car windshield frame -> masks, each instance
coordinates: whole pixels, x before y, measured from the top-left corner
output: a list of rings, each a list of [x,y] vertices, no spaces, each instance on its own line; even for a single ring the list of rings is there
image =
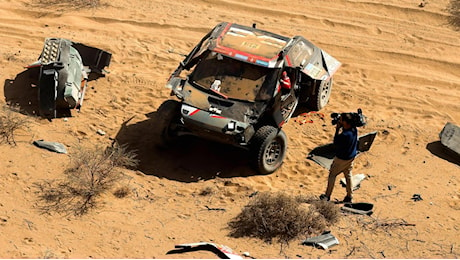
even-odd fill
[[[194,67],[192,72],[189,76],[190,82],[202,88],[222,97],[230,99],[252,102],[269,100],[273,95],[276,83],[270,84],[276,77],[278,69],[269,68],[246,62],[211,51],[207,51],[202,54],[200,59]]]

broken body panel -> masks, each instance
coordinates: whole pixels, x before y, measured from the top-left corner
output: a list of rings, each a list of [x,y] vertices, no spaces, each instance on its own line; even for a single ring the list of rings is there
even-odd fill
[[[97,74],[97,77],[104,76],[104,67],[109,66],[111,58],[111,54],[105,51],[79,43],[60,38],[46,38],[42,52],[37,62],[26,67],[31,68],[39,67],[38,91],[39,107],[39,112],[41,116],[49,118],[55,118],[57,109],[63,109],[80,108],[83,102],[84,96],[89,78],[90,73]]]

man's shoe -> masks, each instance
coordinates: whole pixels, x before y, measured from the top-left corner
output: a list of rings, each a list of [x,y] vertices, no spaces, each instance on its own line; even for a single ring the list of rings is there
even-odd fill
[[[344,203],[352,203],[352,197],[346,196],[343,200]]]
[[[326,201],[330,201],[330,197],[326,196],[325,194],[321,194],[319,198],[321,199],[319,200]]]

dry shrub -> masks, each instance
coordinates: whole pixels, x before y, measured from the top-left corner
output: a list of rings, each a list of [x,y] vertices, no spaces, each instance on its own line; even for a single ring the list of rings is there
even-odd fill
[[[451,0],[447,8],[447,10],[451,15],[449,18],[449,23],[454,26],[457,30],[460,28],[460,0]]]
[[[261,239],[269,243],[274,239],[281,243],[289,243],[291,240],[300,236],[307,236],[320,233],[325,230],[325,228],[334,223],[338,220],[339,210],[335,204],[331,203],[321,204],[323,203],[313,204],[309,207],[298,199],[283,193],[259,193],[245,206],[240,214],[230,221],[228,225],[231,230],[231,236],[236,237],[253,237]]]
[[[202,196],[206,196],[211,195],[215,193],[215,190],[213,189],[214,188],[209,186],[204,188],[200,191],[199,195]]]
[[[318,200],[314,201],[312,201],[312,206],[315,208],[316,212],[317,212],[323,216],[327,223],[334,224],[338,222],[339,220],[341,215],[339,207],[330,202]]]
[[[35,184],[38,189],[40,204],[39,208],[44,212],[54,211],[66,214],[72,213],[77,216],[85,214],[90,209],[96,206],[98,198],[122,178],[123,174],[118,168],[137,165],[138,162],[134,153],[126,150],[126,147],[115,144],[113,146],[104,150],[99,147],[90,149],[79,147],[71,157],[71,166],[65,172],[65,179],[56,181],[45,181],[41,183]]]
[[[15,138],[15,132],[20,129],[24,130],[28,127],[30,122],[28,118],[23,116],[18,113],[20,109],[13,107],[3,106],[0,116],[0,143],[6,143],[12,145],[16,145]]]
[[[90,8],[95,8],[100,6],[102,1],[98,0],[39,0],[35,3],[40,6],[42,7],[53,6],[69,8],[73,9]]]
[[[131,193],[131,189],[127,186],[123,186],[118,188],[113,192],[113,195],[118,198],[123,198],[127,196]]]

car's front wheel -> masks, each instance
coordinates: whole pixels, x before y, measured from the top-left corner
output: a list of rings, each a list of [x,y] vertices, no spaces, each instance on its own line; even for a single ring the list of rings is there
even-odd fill
[[[173,100],[167,100],[163,102],[157,110],[157,124],[156,126],[160,140],[161,145],[165,146],[173,143],[177,139],[177,135],[176,131],[177,125],[180,119],[180,111],[181,103],[177,101]]]
[[[253,156],[253,160],[256,167],[259,172],[263,174],[268,174],[273,172],[281,166],[283,161],[286,154],[287,146],[287,138],[284,132],[272,126],[266,126],[262,127],[256,131],[251,141],[251,145]]]

